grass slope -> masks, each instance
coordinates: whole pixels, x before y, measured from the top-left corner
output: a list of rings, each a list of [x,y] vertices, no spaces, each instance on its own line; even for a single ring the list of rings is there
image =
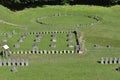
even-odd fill
[[[86,46],[88,50],[94,49],[103,50],[107,50],[106,45],[110,45],[113,47],[110,49],[119,49],[120,45],[120,39],[119,35],[120,29],[120,22],[119,24],[120,18],[120,6],[107,7],[91,6],[83,6],[85,5],[80,6],[76,5],[77,6],[45,6],[41,8],[40,7],[27,9],[23,10],[24,11],[13,12],[2,6],[0,6],[0,19],[5,20],[12,23],[18,24],[24,27],[24,26],[28,28],[29,29],[25,30],[20,27],[8,26],[10,25],[2,24],[0,22],[0,32],[9,32],[13,30],[16,30],[17,32],[36,31],[43,31],[64,30],[69,30],[76,29],[75,27],[63,26],[58,27],[54,26],[47,26],[36,23],[36,18],[43,16],[50,15],[52,15],[56,13],[74,13],[84,15],[91,15],[98,16],[102,19],[101,22],[93,26],[81,27],[77,29],[80,32],[84,32],[85,34],[85,40]],[[11,57],[16,57],[29,58],[31,64],[27,67],[17,67],[19,71],[18,73],[14,73],[10,72],[11,67],[1,67],[0,70],[1,74],[0,76],[0,80],[34,80],[32,79],[39,80],[114,80],[120,80],[119,74],[120,74],[119,72],[115,71],[115,68],[119,67],[119,65],[102,65],[97,63],[100,57],[119,57],[119,53],[117,52],[104,52],[100,53],[94,52],[87,52],[87,54],[85,55],[74,54],[54,55],[11,55]],[[99,44],[101,48],[94,48],[93,45],[95,44]],[[73,24],[72,20],[75,20],[71,18],[70,22],[71,21]],[[61,18],[57,21],[62,20]]]

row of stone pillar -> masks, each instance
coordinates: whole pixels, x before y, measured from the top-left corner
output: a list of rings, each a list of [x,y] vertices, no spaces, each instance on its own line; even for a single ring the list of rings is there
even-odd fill
[[[20,50],[22,51],[10,51],[10,54],[64,54],[68,53],[69,55],[69,53],[74,54],[75,53],[74,50],[36,50],[28,51],[24,51]]]
[[[28,59],[21,59],[17,58],[19,59],[11,59],[5,60],[7,59],[1,60],[0,58],[0,66],[28,66],[29,64]]]
[[[32,34],[30,35],[37,34],[47,34],[60,33],[71,33],[73,31],[50,31],[52,32],[48,31],[43,31],[45,32],[30,32],[27,34]]]
[[[111,58],[110,56],[110,58],[106,57],[106,58],[101,57],[100,62],[102,64],[120,64],[120,58],[116,58],[115,56],[115,58]]]

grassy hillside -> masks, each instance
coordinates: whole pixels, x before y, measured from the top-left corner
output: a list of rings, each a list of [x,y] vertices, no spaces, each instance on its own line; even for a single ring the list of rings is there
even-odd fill
[[[13,26],[1,23],[0,24],[0,32],[4,33],[5,32],[10,32],[14,30],[15,30],[20,33],[24,32],[37,31],[50,31],[59,30],[57,31],[64,30],[73,30],[78,29],[79,33],[84,32],[85,38],[85,44],[88,51],[86,55],[74,54],[66,54],[62,55],[58,54],[52,55],[39,55],[41,54],[35,55],[12,55],[9,57],[16,57],[29,58],[31,64],[27,67],[17,67],[19,71],[16,73],[9,72],[12,67],[1,67],[0,70],[1,74],[0,76],[0,80],[52,80],[114,80],[118,80],[120,79],[119,75],[120,73],[116,71],[115,72],[115,68],[119,67],[119,65],[102,65],[97,63],[100,57],[119,57],[119,52],[100,52],[102,53],[96,52],[91,52],[88,50],[118,50],[120,46],[120,39],[119,35],[120,29],[120,6],[107,7],[91,6],[79,5],[81,6],[75,5],[77,6],[46,6],[26,9],[22,11],[19,11],[13,12],[2,6],[0,6],[0,20],[2,20],[19,25],[20,26]],[[79,17],[64,17],[54,18],[43,20],[47,23],[55,23],[59,24],[59,22],[61,22],[65,25],[61,26],[49,26],[40,24],[36,22],[36,19],[43,16],[50,16],[56,14],[56,13],[67,14],[76,14],[80,15],[78,20],[77,18]],[[94,25],[88,26],[84,26],[76,28],[76,26],[66,26],[66,23],[67,24],[72,23],[70,24],[83,23],[87,23],[95,20],[91,19],[82,16],[96,16],[100,17],[101,21],[98,23]],[[99,47],[94,49],[93,45],[98,43]],[[111,48],[106,48],[107,45],[111,45]],[[67,20],[65,24],[65,21],[62,20]],[[82,21],[85,20],[87,21]]]

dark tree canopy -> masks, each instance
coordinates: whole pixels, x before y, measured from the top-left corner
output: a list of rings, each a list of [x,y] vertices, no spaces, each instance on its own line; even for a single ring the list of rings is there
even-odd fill
[[[45,5],[57,5],[70,4],[70,5],[81,4],[93,5],[108,6],[119,4],[120,4],[120,0],[0,0],[0,3],[5,6],[12,9],[19,9],[20,8],[21,9],[27,7],[33,7]]]

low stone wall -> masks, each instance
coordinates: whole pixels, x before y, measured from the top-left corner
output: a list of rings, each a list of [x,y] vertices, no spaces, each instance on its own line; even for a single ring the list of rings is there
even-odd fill
[[[42,19],[53,18],[53,17],[64,16],[83,16],[90,19],[94,19],[96,21],[84,24],[79,24],[79,23],[75,25],[69,24],[68,26],[82,27],[84,27],[94,25],[100,22],[101,20],[101,18],[97,16],[89,16],[85,15],[71,14],[63,14],[57,13],[57,14],[46,16],[40,17],[36,19],[36,22],[43,25],[52,26],[65,26],[65,24],[56,24],[52,23],[50,24],[42,21]]]

